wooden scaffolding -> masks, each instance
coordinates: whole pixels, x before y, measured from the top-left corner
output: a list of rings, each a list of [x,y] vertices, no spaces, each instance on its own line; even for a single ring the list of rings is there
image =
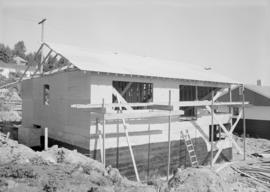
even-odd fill
[[[132,119],[144,119],[154,117],[168,117],[168,151],[167,174],[167,180],[169,177],[170,172],[171,144],[171,118],[177,116],[183,115],[183,111],[179,107],[188,107],[205,108],[211,115],[211,137],[210,142],[207,135],[201,130],[199,126],[195,126],[202,135],[205,141],[207,141],[211,146],[211,166],[216,162],[221,153],[223,149],[222,147],[218,147],[213,141],[213,137],[214,121],[217,122],[223,131],[240,154],[243,154],[243,159],[245,159],[245,129],[246,131],[245,122],[245,116],[244,114],[245,106],[250,103],[244,101],[244,93],[242,102],[231,102],[231,90],[229,89],[230,98],[230,102],[215,102],[214,94],[212,91],[212,97],[211,101],[193,101],[171,102],[171,91],[169,91],[169,96],[168,103],[157,103],[153,102],[147,103],[127,103],[115,89],[113,91],[113,95],[117,97],[118,103],[105,103],[103,99],[101,104],[74,104],[70,106],[73,108],[82,109],[88,112],[96,114],[99,117],[95,120],[102,123],[102,130],[98,129],[97,133],[96,138],[99,138],[101,145],[101,159],[104,165],[106,161],[106,122],[112,120],[120,120],[122,123],[125,131],[125,135],[129,149],[137,181],[140,181],[139,175],[137,169],[136,163],[129,137],[128,125],[125,120]],[[231,122],[231,128],[229,132],[227,129],[216,117],[215,109],[220,106],[225,106],[229,107],[229,111],[231,115],[230,124]],[[244,147],[242,150],[235,141],[232,134],[241,117],[243,118],[244,142]],[[236,107],[240,109],[236,121],[232,125],[232,107]],[[142,107],[145,109],[151,109],[151,110],[138,113],[132,107]],[[218,151],[214,157],[213,152],[214,149],[218,149]],[[181,118],[178,119],[181,121]],[[90,145],[89,150],[90,152]]]

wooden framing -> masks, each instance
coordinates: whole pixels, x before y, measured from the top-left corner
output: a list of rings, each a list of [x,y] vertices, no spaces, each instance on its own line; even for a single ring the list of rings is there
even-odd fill
[[[170,169],[171,153],[171,111],[169,111],[168,118],[168,155],[167,170],[167,182],[169,179]],[[170,107],[171,103],[171,89],[169,92],[169,102],[168,104]]]
[[[216,143],[214,143],[213,138],[213,126],[214,122],[218,123],[221,128],[231,142],[236,148],[240,154],[244,154],[241,149],[234,140],[232,136],[233,131],[238,123],[244,112],[244,107],[250,103],[244,101],[240,102],[214,102],[214,95],[211,101],[193,101],[171,102],[171,92],[169,92],[169,103],[166,104],[162,103],[126,103],[126,102],[119,93],[115,89],[117,100],[122,102],[118,103],[105,104],[103,99],[102,104],[91,104],[83,105],[77,104],[71,105],[72,108],[81,109],[90,112],[94,113],[99,116],[100,119],[102,119],[102,137],[103,142],[102,149],[102,162],[105,163],[106,150],[105,143],[106,137],[114,137],[125,136],[127,140],[137,180],[140,181],[137,170],[135,159],[129,137],[133,135],[133,133],[129,135],[125,119],[141,119],[159,117],[168,117],[168,155],[167,174],[167,178],[169,177],[170,165],[170,157],[171,153],[170,148],[170,122],[172,116],[179,116],[183,114],[183,111],[179,110],[179,106],[192,106],[204,108],[211,114],[211,127],[212,131],[211,134],[211,166],[216,162],[221,153],[223,149],[222,147],[218,147]],[[230,107],[234,106],[242,108],[235,122],[231,127],[229,132],[224,125],[218,120],[214,111],[218,106],[226,106]],[[105,134],[105,126],[106,122],[111,120],[122,120],[125,131],[125,133],[109,134]],[[195,126],[199,131],[202,135],[204,140],[209,144],[209,139],[200,128],[199,126]],[[139,106],[143,106],[150,110],[143,112],[144,110],[137,111],[132,109],[132,107],[136,107]],[[154,134],[159,134],[154,130],[150,131],[152,132],[134,133],[137,134],[147,135]],[[120,108],[121,113],[111,110],[116,107]],[[96,134],[90,138],[97,138],[101,139],[100,136],[101,134]],[[215,150],[218,149],[217,153],[213,157],[213,150]],[[128,110],[122,110],[123,107]]]

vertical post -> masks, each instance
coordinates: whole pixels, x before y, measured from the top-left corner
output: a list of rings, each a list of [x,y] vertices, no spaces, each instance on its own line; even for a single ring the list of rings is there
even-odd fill
[[[167,181],[169,180],[170,168],[170,163],[171,159],[170,161],[171,155],[171,111],[169,111],[168,124],[168,155],[167,170]],[[169,105],[171,105],[171,90],[169,90]]]
[[[214,124],[213,126],[214,122],[214,116],[213,118],[214,110],[213,106],[214,102],[214,91],[212,91],[211,94],[211,137],[210,135],[211,139],[211,168],[213,165],[213,147],[214,133],[213,134],[214,130]]]
[[[122,119],[124,128],[125,129],[125,133],[129,149],[132,160],[133,165],[137,181],[140,182],[140,180],[137,168],[136,163],[133,152],[131,144],[129,140],[128,128],[125,122],[125,119]]]
[[[230,130],[232,126],[233,121],[232,123],[233,114],[233,112],[232,108],[233,110],[232,106],[229,106],[230,120],[229,122],[230,126]],[[232,91],[231,87],[228,88],[229,96],[229,101],[231,104],[232,100]]]
[[[41,43],[45,42],[44,41],[44,26],[46,19],[46,18],[42,19],[38,24],[40,25],[41,23]],[[40,72],[41,75],[43,72],[43,68],[42,64],[43,60],[43,46],[41,49],[41,59],[39,68]]]
[[[199,100],[198,95],[198,86],[195,86],[195,100],[198,101]],[[197,111],[198,108],[195,106],[194,109],[196,111],[194,111],[196,118],[199,116],[197,115],[198,113],[197,114],[198,109]]]
[[[232,100],[232,91],[231,87],[227,89],[229,90],[229,101],[231,104]],[[231,116],[230,124],[232,125],[232,108],[233,107],[229,106],[229,112]]]
[[[8,140],[10,136],[10,132],[8,132],[6,136],[6,140]]]
[[[103,163],[105,167],[106,165],[106,159],[105,144],[105,138],[106,140],[105,135],[105,113],[104,115],[105,111],[104,108],[105,110],[104,97],[102,100],[103,117],[102,124],[102,133],[103,143],[102,147],[103,157]]]
[[[48,129],[49,128],[45,127],[44,132],[44,149],[47,150],[48,150]]]
[[[97,157],[96,158],[97,154],[97,149],[98,141],[100,136],[98,135],[100,134],[99,131],[99,126],[98,128],[99,121],[97,117],[96,119],[96,135],[94,145],[94,150],[93,159],[97,160],[96,159]],[[101,162],[103,160],[101,157]]]
[[[245,161],[246,157],[246,128],[245,113],[245,98],[244,89],[244,85],[242,85],[242,112],[243,110],[242,114],[243,128],[243,143],[244,141],[243,146],[243,150],[244,150],[243,154],[243,158]]]
[[[117,149],[116,154],[117,152],[116,157],[116,168],[119,168],[119,121],[117,118],[117,147],[116,151]],[[117,113],[119,113],[119,110],[117,110]]]
[[[151,144],[150,145],[151,140],[150,127],[150,122],[148,125],[148,154],[147,161],[148,159],[147,166],[147,181],[149,181],[150,171],[150,152],[151,148],[150,150]]]
[[[89,156],[91,159],[91,122],[90,120],[89,133]]]

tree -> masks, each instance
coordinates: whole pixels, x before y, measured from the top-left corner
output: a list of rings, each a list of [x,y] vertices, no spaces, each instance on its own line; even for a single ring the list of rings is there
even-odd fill
[[[12,51],[9,47],[4,45],[5,44],[0,43],[0,60],[6,63],[10,63],[8,62],[12,61],[13,55]]]
[[[25,55],[26,49],[24,42],[25,41],[18,41],[14,46],[13,55],[16,55],[21,57],[25,59]]]

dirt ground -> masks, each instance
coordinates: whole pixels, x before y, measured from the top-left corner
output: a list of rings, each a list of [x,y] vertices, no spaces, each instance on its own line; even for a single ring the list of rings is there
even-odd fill
[[[0,135],[0,191],[4,191],[21,192],[25,191],[34,192],[40,191],[53,192],[65,192],[69,191],[84,192],[112,192],[116,191],[149,192],[156,191],[154,186],[150,186],[128,180],[120,175],[117,169],[109,167],[105,168],[102,164],[79,153],[55,146],[46,151],[40,152],[36,152],[29,148],[10,139],[6,140],[3,135]]]
[[[223,163],[215,165],[211,170],[209,167],[178,169],[168,182],[159,178],[154,179],[145,184],[131,181],[120,175],[119,171],[109,166],[105,168],[102,164],[77,152],[55,146],[46,151],[36,152],[29,148],[10,139],[6,139],[4,135],[0,133],[0,191],[22,192],[23,191],[35,192],[39,191],[54,192],[74,191],[83,192],[150,192],[154,191],[163,192],[220,192],[229,192],[246,191],[251,192],[260,191],[258,192],[270,191],[270,189],[261,184],[243,176],[231,168],[230,164],[247,164],[250,162],[262,161],[263,157],[256,157],[250,154],[255,152],[260,153],[270,149],[270,141],[266,140],[247,138],[247,159],[245,162],[241,160],[242,156],[234,152],[235,161],[230,163]],[[237,141],[241,147],[241,139],[237,137]]]

